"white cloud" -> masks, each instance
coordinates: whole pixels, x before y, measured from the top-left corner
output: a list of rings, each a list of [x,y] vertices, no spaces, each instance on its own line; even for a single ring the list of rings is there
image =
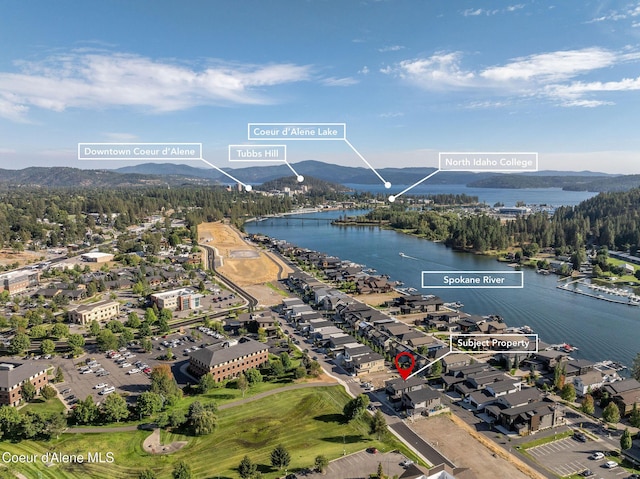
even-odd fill
[[[635,17],[640,16],[640,3],[636,2],[635,4],[631,4],[622,9],[618,10],[611,10],[604,14],[594,18],[586,22],[587,24],[592,23],[597,23],[607,21],[620,21]]]
[[[626,78],[619,81],[614,81],[602,82],[598,81],[592,82],[575,82],[565,85],[552,85],[547,88],[547,95],[564,100],[564,106],[599,106],[603,104],[613,104],[610,102],[598,102],[595,100],[588,101],[583,99],[586,94],[606,92],[636,91],[640,90],[640,77],[635,78]]]
[[[501,9],[488,9],[476,8],[478,9],[469,8],[462,11],[461,14],[466,17],[481,16],[492,16],[503,13],[511,13],[521,9],[525,8],[525,4],[514,4]]]
[[[399,51],[405,48],[404,46],[398,45],[391,45],[393,46],[389,46],[383,47],[378,49],[379,52],[390,52]]]
[[[265,87],[307,80],[311,79],[311,67],[292,64],[269,64],[261,65],[214,62],[200,68],[128,54],[80,54],[75,53],[53,56],[39,62],[16,62],[20,73],[0,72],[0,116],[13,120],[22,119],[30,107],[59,111],[71,108],[96,108],[118,106],[140,107],[157,112],[180,110],[201,105],[250,104],[266,104],[274,101],[264,94]]]
[[[579,50],[560,51],[538,54],[517,58],[503,66],[490,67],[480,74],[483,78],[500,82],[525,80],[523,81],[536,80],[545,82],[552,81],[557,81],[570,78],[577,74],[613,65],[620,57],[614,52],[599,48],[587,48]]]
[[[513,59],[502,65],[496,65],[477,70],[468,69],[463,66],[463,56],[461,52],[438,53],[429,57],[407,60],[382,68],[381,73],[391,74],[427,90],[481,90],[501,98],[470,102],[466,107],[475,108],[505,106],[504,98],[510,97],[533,98],[546,98],[563,106],[593,107],[613,104],[612,102],[590,97],[596,93],[628,91],[640,89],[640,79],[625,79],[617,81],[595,81],[586,83],[578,81],[578,77],[588,74],[592,75],[605,68],[608,75],[616,65],[639,61],[640,53],[628,48],[622,51],[614,51],[596,47],[575,50],[570,50],[540,53]]]
[[[475,75],[473,72],[465,71],[460,67],[462,54],[458,52],[450,53],[438,53],[428,58],[407,60],[400,62],[395,68],[387,67],[381,71],[384,73],[395,73],[402,78],[425,88],[458,87],[472,86]]]
[[[467,9],[462,12],[463,16],[477,16],[482,15],[483,11],[484,10],[480,8],[478,9]]]
[[[359,80],[351,77],[337,78],[333,77],[329,77],[322,80],[322,84],[326,86],[350,86],[359,83]]]
[[[366,75],[370,73],[370,69],[365,65],[362,69],[358,71],[359,74]]]
[[[614,105],[615,103],[607,101],[595,100],[589,100],[583,99],[581,100],[569,100],[561,102],[559,106],[568,107],[579,107],[592,108],[609,105]]]

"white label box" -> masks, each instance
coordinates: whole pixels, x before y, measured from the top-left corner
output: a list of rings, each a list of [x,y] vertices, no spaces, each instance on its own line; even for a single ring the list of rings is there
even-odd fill
[[[514,354],[528,354],[539,351],[539,338],[538,334],[479,334],[471,333],[467,334],[461,333],[452,333],[449,337],[449,342],[450,352],[456,350],[469,354],[505,353]]]
[[[538,153],[534,152],[439,152],[439,171],[491,172],[533,172],[538,171]]]
[[[524,288],[522,271],[422,271],[422,288],[439,288],[460,289],[465,288],[488,289],[503,289]]]
[[[78,143],[78,160],[202,160],[202,143]]]
[[[248,123],[248,140],[346,140],[346,123]]]
[[[265,161],[276,162],[274,161],[286,162],[286,145],[277,145],[270,144],[266,145],[229,145],[228,150],[228,162],[244,162]]]

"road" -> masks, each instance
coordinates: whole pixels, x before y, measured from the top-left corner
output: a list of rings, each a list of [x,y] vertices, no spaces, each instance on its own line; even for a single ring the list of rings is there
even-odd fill
[[[380,396],[364,390],[357,379],[349,375],[339,366],[325,359],[322,354],[318,353],[317,358],[326,374],[338,380],[353,398],[361,394],[367,394],[373,401],[382,405],[379,409],[383,414],[391,432],[409,448],[428,464],[433,465],[446,464],[455,468],[453,463],[449,460],[430,444],[414,432],[395,412]],[[313,348],[311,344],[304,342],[304,338],[287,322],[283,320],[281,327],[287,335],[299,338],[300,344],[296,346],[301,350]]]

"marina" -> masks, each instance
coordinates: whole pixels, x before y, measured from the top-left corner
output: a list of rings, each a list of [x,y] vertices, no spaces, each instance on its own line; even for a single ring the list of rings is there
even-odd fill
[[[583,278],[572,281],[557,286],[558,289],[589,297],[595,299],[605,301],[611,303],[632,306],[640,306],[640,296],[638,296],[629,291],[616,288],[612,288],[589,283]],[[578,285],[582,285],[595,292],[596,293],[587,292],[576,286]],[[625,299],[618,299],[620,298],[627,298]]]

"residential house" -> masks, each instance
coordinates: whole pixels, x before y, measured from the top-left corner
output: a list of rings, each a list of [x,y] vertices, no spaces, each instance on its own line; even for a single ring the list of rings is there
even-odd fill
[[[436,410],[441,406],[441,401],[440,394],[428,386],[420,389],[409,391],[403,394],[401,401],[402,408],[404,408],[412,414],[419,413],[427,413]]]
[[[502,408],[497,403],[486,408],[486,413],[496,418],[496,423],[508,430],[514,431],[523,436],[529,435],[547,429],[559,426],[564,423],[564,415],[563,410],[560,405],[550,400],[544,399],[545,400],[531,402],[521,406],[508,408]]]
[[[401,400],[403,394],[426,387],[427,383],[425,379],[417,376],[414,376],[405,380],[400,378],[389,380],[385,382],[385,391],[390,401],[397,401]]]

